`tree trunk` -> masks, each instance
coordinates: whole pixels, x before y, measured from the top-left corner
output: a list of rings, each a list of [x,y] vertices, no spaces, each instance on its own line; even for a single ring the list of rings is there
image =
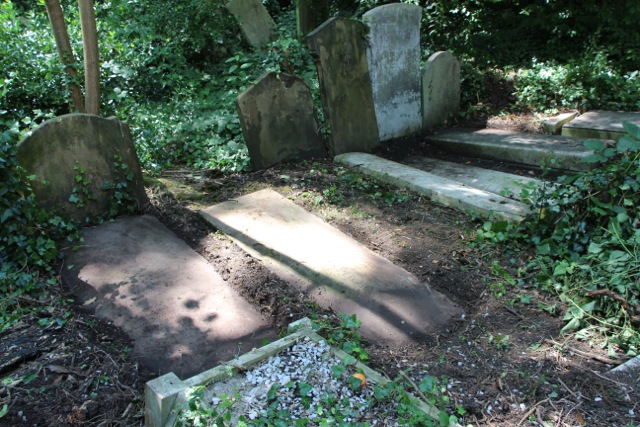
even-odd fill
[[[77,112],[85,112],[84,101],[80,86],[76,83],[78,76],[76,69],[74,68],[75,58],[70,43],[68,33],[66,27],[62,10],[58,0],[45,0],[45,4],[47,12],[52,28],[58,51],[61,60],[65,67],[65,71],[68,75],[69,79],[69,89],[71,93],[73,106]]]
[[[78,0],[83,38],[85,80],[86,102],[85,100],[86,113],[99,115],[100,111],[100,94],[99,81],[100,77],[97,34],[93,0]]]

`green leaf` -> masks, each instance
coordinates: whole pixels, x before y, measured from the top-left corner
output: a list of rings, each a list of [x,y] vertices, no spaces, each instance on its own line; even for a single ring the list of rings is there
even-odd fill
[[[341,365],[335,365],[331,367],[334,378],[338,379],[341,378],[345,369],[345,366],[340,364]]]
[[[633,138],[637,140],[640,140],[640,126],[637,125],[629,122],[623,122],[623,127],[628,134]]]
[[[442,427],[446,427],[449,426],[449,416],[446,411],[442,410],[441,412],[440,410],[438,417],[439,421],[439,425]]]
[[[582,306],[581,309],[585,311],[584,312],[588,313],[592,313],[595,307],[596,302],[594,301],[592,301]]]
[[[13,211],[11,208],[7,208],[0,219],[0,223],[3,223],[9,218],[13,215]]]
[[[582,161],[586,163],[596,163],[603,162],[607,160],[607,158],[599,154],[592,154],[583,158]]]
[[[626,135],[619,139],[616,145],[617,152],[622,153],[628,151],[636,151],[640,150],[640,140],[632,138]]]
[[[81,200],[75,194],[71,194],[68,200],[71,203],[77,203]]]
[[[594,242],[591,242],[588,248],[588,252],[594,254],[600,253],[602,251],[602,247],[601,245]]]
[[[0,408],[0,418],[4,417],[8,412],[8,405],[6,404],[4,404],[2,408],[1,410]]]
[[[601,151],[605,148],[605,144],[604,141],[598,140],[585,140],[583,144],[585,148],[590,149],[596,152]]]
[[[547,243],[540,245],[537,246],[537,253],[540,255],[549,255],[551,252],[551,248],[549,244]]]
[[[352,356],[347,354],[344,358],[343,362],[344,362],[345,365],[351,365],[356,363],[357,362],[356,358]]]
[[[302,397],[306,397],[313,388],[312,385],[303,381],[302,381],[298,383],[299,389],[299,395]]]

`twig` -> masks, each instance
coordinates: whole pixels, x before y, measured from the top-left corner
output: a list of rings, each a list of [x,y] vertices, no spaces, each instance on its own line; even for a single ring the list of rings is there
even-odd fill
[[[502,307],[510,313],[517,317],[521,320],[524,320],[524,317],[520,314],[514,310],[505,305]]]
[[[416,382],[412,381],[402,370],[398,373],[405,379],[410,383],[416,392],[420,397],[422,399],[426,402],[428,402],[428,401],[427,397],[426,397],[415,383]]]
[[[590,372],[600,378],[611,382],[621,386],[623,387],[627,387],[629,385],[612,379],[602,375],[596,372],[597,371],[590,370]]]
[[[549,427],[547,423],[542,419],[541,410],[541,409],[542,408],[538,407],[535,412],[536,412],[536,419],[539,424],[543,427]]]
[[[584,357],[593,359],[601,362],[606,364],[615,365],[619,365],[624,362],[609,358],[597,355],[598,354],[592,354],[573,348],[574,347],[564,345],[550,339],[545,339],[546,342],[553,345],[557,345],[563,347],[561,348],[566,349],[571,352]]]
[[[542,404],[549,401],[549,399],[547,398],[533,405],[524,415],[518,423],[517,426],[518,427],[526,420],[535,412],[537,407]]]
[[[558,382],[573,396],[577,398],[578,397],[563,381],[559,378],[557,378]]]

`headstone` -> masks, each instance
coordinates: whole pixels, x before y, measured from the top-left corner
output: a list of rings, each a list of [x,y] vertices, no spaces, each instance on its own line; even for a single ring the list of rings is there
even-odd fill
[[[18,147],[18,159],[21,166],[31,175],[35,176],[32,185],[37,202],[47,210],[82,221],[88,218],[102,217],[109,213],[113,205],[114,190],[126,194],[131,200],[127,202],[139,210],[148,205],[148,200],[144,189],[142,174],[128,125],[115,118],[106,118],[85,114],[69,114],[49,120],[34,130],[32,134],[21,141]]]
[[[245,38],[251,46],[258,49],[266,45],[271,39],[272,33],[276,26],[264,5],[260,0],[230,0],[226,5],[227,8],[236,19]]]
[[[444,51],[433,53],[430,57],[425,65],[422,78],[422,113],[423,129],[427,129],[444,124],[447,120],[458,112],[460,101],[460,63],[450,52]]]
[[[238,110],[244,136],[248,149],[253,169],[263,169],[285,160],[296,159],[309,159],[315,157],[326,157],[327,153],[319,133],[310,90],[300,77],[272,72],[262,76],[257,83],[240,94],[237,99]]]
[[[296,8],[297,28],[298,34],[300,37],[304,37],[327,20],[330,16],[329,0],[298,0]]]
[[[379,135],[381,141],[412,134],[420,131],[422,127],[420,81],[420,26],[422,11],[420,6],[408,4],[390,4],[375,8],[363,15],[363,20],[369,27],[367,49],[367,58],[371,77],[374,103]]]
[[[337,17],[327,21],[308,35],[309,49],[314,58],[318,71],[325,121],[330,126],[331,134],[329,144],[329,150],[332,155],[355,151],[366,152],[371,150],[379,144],[378,132],[373,102],[371,83],[366,56],[366,45],[364,35],[367,29],[361,22]]]

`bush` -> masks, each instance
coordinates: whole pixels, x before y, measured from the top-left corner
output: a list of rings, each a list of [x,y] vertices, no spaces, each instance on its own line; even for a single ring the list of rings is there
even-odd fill
[[[592,170],[569,176],[560,177],[553,186],[539,191],[532,199],[536,214],[523,224],[519,231],[520,240],[536,244],[538,256],[531,267],[541,269],[536,279],[547,289],[555,292],[569,306],[564,318],[568,322],[565,329],[580,329],[591,323],[597,323],[600,330],[609,334],[615,342],[632,354],[638,354],[640,348],[640,127],[626,123],[624,128],[629,132],[613,148],[598,140],[584,142],[594,153],[585,160],[599,165]]]

